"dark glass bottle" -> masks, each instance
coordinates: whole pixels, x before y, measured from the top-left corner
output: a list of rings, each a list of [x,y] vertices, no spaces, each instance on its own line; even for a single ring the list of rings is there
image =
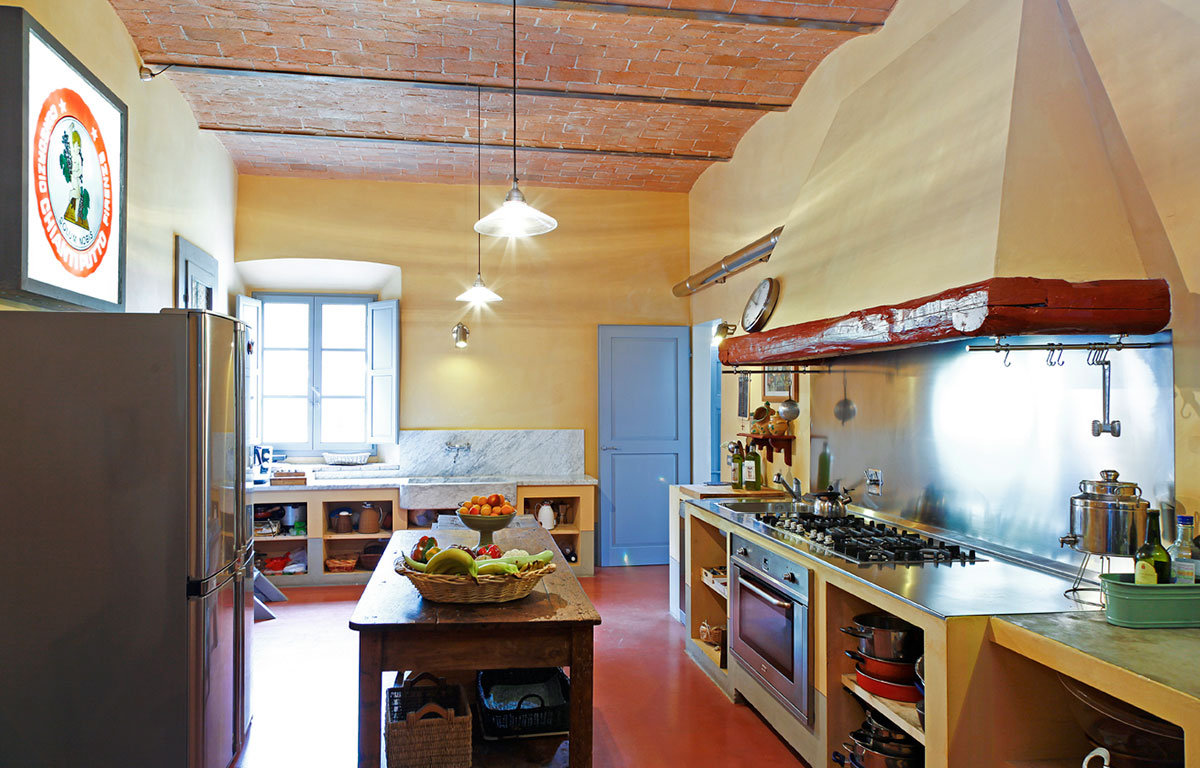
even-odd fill
[[[1150,510],[1147,514],[1146,533],[1145,540],[1135,553],[1135,584],[1171,584],[1171,562],[1167,550],[1162,546],[1160,522],[1160,513],[1156,510]]]

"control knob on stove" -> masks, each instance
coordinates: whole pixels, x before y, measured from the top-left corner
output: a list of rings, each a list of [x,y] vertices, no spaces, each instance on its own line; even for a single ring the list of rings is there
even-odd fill
[[[783,580],[787,582],[793,583],[797,583],[798,579],[794,573],[789,571],[783,576]]]

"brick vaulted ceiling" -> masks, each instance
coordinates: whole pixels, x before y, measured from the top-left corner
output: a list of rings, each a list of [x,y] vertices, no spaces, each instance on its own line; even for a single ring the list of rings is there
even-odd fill
[[[218,133],[242,173],[452,183],[474,183],[477,139],[483,138],[483,182],[504,185],[511,177],[511,5],[505,0],[111,0],[149,66],[175,65],[166,73],[187,98],[202,128]],[[687,191],[707,166],[729,159],[742,135],[767,111],[787,109],[818,63],[842,42],[879,29],[896,0],[641,0],[635,5],[593,0],[517,0],[518,171],[524,185]],[[476,116],[481,101],[483,129],[477,137]]]

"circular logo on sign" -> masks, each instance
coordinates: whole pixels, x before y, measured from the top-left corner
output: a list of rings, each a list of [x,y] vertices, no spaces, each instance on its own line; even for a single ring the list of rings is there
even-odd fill
[[[112,213],[112,182],[104,138],[94,117],[81,96],[73,90],[63,88],[52,92],[43,103],[36,126],[36,150],[34,154],[34,168],[38,214],[43,230],[56,258],[69,273],[84,278],[93,273],[104,259],[110,238]]]

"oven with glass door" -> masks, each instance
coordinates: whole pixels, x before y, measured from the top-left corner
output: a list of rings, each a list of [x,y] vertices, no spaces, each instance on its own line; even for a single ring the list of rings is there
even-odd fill
[[[729,589],[730,599],[731,653],[742,668],[806,725],[810,725],[811,709],[810,647],[808,619],[811,571],[803,566],[733,534]]]

